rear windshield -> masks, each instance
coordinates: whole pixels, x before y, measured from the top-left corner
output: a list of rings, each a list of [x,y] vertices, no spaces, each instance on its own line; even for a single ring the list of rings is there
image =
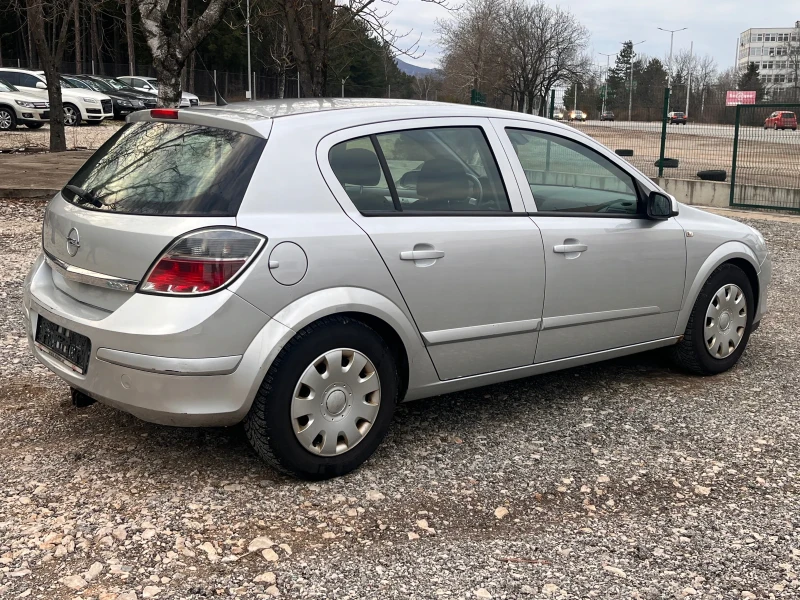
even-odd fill
[[[795,114],[791,112],[783,112],[781,116],[786,119],[793,119],[795,118]]]
[[[196,216],[235,216],[243,198],[259,158],[266,143],[265,139],[234,131],[195,125],[157,122],[138,122],[125,126],[102,146],[76,174],[61,193],[67,201],[87,209],[130,214],[165,216],[175,215]]]

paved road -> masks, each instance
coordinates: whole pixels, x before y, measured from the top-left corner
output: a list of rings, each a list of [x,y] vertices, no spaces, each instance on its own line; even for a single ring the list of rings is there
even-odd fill
[[[719,124],[690,124],[684,125],[668,125],[668,134],[692,135],[704,137],[712,137],[730,140],[734,138],[734,126]],[[800,131],[779,131],[765,130],[759,127],[740,127],[740,139],[759,141],[767,143],[774,143],[800,145]],[[599,128],[627,131],[631,130],[652,133],[660,135],[661,125],[660,121],[647,122],[607,121],[590,120],[585,123],[569,123],[580,130]]]

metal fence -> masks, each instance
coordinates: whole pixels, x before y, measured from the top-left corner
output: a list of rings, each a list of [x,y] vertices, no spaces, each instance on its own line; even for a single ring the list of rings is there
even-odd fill
[[[798,128],[797,118],[800,114],[800,103],[784,104],[769,104],[741,105],[736,107],[732,155],[730,206],[800,211],[800,132]]]

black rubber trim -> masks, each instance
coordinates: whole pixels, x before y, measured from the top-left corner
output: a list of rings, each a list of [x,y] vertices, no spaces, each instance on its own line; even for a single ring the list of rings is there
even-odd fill
[[[618,218],[644,220],[649,219],[646,215],[638,213],[629,214],[613,213],[592,213],[561,211],[541,211],[528,213],[532,217],[538,216],[547,217],[571,217],[594,218]]]
[[[360,211],[360,214],[366,217],[423,217],[427,216],[432,217],[520,217],[531,216],[536,213],[502,211],[480,211],[476,210],[452,211],[411,211],[407,210],[402,212],[378,211]]]
[[[378,159],[390,192],[395,210],[399,212],[403,211],[392,175],[384,154],[375,134],[369,136]]]

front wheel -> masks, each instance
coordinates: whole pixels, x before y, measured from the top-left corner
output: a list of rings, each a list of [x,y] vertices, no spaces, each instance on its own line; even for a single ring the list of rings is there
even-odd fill
[[[12,131],[16,129],[16,118],[15,114],[13,110],[5,107],[0,107],[0,131]]]
[[[27,127],[31,129],[39,129],[43,127],[45,123],[41,122],[35,122],[33,123],[26,123],[26,127]]]
[[[399,375],[392,352],[379,334],[364,323],[344,316],[331,316],[323,319],[303,329],[281,350],[264,379],[244,423],[246,435],[258,455],[278,470],[305,479],[323,479],[343,475],[357,468],[372,455],[387,433],[397,400],[399,385]]]
[[[747,345],[752,328],[752,321],[756,306],[751,284],[745,273],[737,266],[727,263],[717,268],[711,275],[699,293],[682,339],[673,349],[673,357],[680,366],[692,372],[704,375],[711,375],[721,373],[733,367],[738,361]]]
[[[64,122],[65,126],[77,126],[81,123],[81,118],[80,113],[77,107],[71,104],[64,104],[63,106]]]

